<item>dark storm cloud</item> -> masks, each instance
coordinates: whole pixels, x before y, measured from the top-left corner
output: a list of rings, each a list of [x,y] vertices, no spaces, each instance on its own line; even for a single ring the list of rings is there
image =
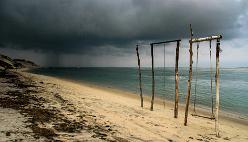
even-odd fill
[[[191,22],[197,35],[207,35],[211,33],[223,33],[225,38],[233,38],[236,33],[243,25],[242,15],[246,12],[246,2],[242,1],[226,0],[219,1],[214,0],[207,1],[191,0],[100,0],[12,0],[0,0],[0,39],[1,47],[6,47],[24,49],[31,49],[46,52],[71,53],[83,53],[94,48],[94,52],[99,47],[106,46],[125,47],[129,46],[137,41],[144,40],[173,39],[171,38],[188,38],[188,27]]]

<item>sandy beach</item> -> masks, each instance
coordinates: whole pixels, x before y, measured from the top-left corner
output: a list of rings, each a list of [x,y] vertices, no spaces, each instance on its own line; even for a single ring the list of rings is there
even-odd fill
[[[0,114],[0,133],[1,141],[12,141],[16,140],[25,141],[119,141],[123,142],[128,141],[165,141],[176,142],[191,141],[189,142],[198,141],[210,142],[213,141],[229,141],[244,142],[248,141],[248,126],[246,120],[241,121],[237,121],[223,117],[220,120],[220,138],[215,136],[214,120],[207,119],[196,117],[189,115],[188,126],[183,126],[184,114],[184,108],[180,106],[178,119],[173,118],[173,103],[167,102],[164,106],[161,100],[157,99],[155,102],[154,111],[150,111],[150,98],[145,96],[144,108],[140,107],[139,95],[117,90],[86,84],[79,83],[47,76],[33,74],[21,71],[9,73],[9,77],[1,77],[0,84],[1,91]]]

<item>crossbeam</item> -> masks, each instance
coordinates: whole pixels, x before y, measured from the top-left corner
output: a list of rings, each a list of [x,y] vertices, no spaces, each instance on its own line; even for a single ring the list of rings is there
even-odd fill
[[[213,116],[211,117],[202,115],[194,114],[190,114],[193,116],[205,118],[213,120],[216,118]]]
[[[166,41],[158,42],[151,43],[151,45],[164,44],[166,43],[177,42],[181,41],[181,39],[177,39],[175,40],[170,40]]]
[[[216,35],[218,36],[213,36],[201,38],[193,38],[192,40],[188,40],[193,43],[200,42],[208,41],[213,40],[222,39],[222,35]]]

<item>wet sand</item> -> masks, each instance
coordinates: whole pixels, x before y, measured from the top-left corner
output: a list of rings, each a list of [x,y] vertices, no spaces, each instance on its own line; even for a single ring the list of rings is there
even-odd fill
[[[145,96],[144,109],[140,107],[139,95],[113,89],[105,88],[87,84],[81,84],[74,82],[51,77],[23,72],[18,71],[17,77],[9,77],[1,78],[1,100],[0,105],[1,115],[12,111],[17,113],[11,113],[11,115],[19,115],[10,117],[18,122],[17,128],[27,128],[24,133],[15,129],[5,129],[6,125],[2,125],[8,122],[9,117],[4,117],[0,124],[1,130],[0,135],[4,140],[23,139],[27,139],[39,141],[53,140],[64,141],[180,141],[238,141],[236,142],[248,141],[248,126],[246,121],[234,121],[234,119],[226,119],[226,117],[221,117],[220,122],[220,131],[221,137],[217,138],[215,135],[214,120],[207,119],[196,117],[189,115],[188,126],[183,126],[184,112],[184,108],[180,105],[179,116],[177,119],[173,118],[173,103],[166,101],[165,106],[160,99],[155,100],[154,111],[150,111],[150,98]],[[11,109],[11,111],[6,111],[6,109]],[[10,128],[15,127],[12,124]]]

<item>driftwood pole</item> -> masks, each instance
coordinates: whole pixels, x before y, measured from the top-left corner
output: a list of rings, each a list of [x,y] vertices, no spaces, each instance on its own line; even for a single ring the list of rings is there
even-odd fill
[[[190,46],[189,52],[190,54],[190,63],[189,72],[188,87],[186,102],[185,113],[184,125],[187,126],[188,108],[189,108],[189,107],[191,91],[191,87],[192,73],[192,66],[193,62],[192,55],[193,57],[192,44],[193,44],[192,41],[193,34],[191,24],[190,25],[190,42],[189,40]]]
[[[139,80],[140,94],[141,102],[141,106],[143,109],[143,99],[142,88],[141,75],[140,63],[140,59],[139,54],[138,45],[136,45],[136,49],[138,61],[138,66]]]
[[[217,39],[216,48],[216,106],[215,119],[215,123],[216,135],[217,137],[221,136],[219,134],[219,60],[220,44],[220,39]]]
[[[153,44],[151,44],[151,50],[152,64],[152,95],[151,106],[150,110],[153,111],[154,98],[155,92],[155,87],[154,72],[154,61],[153,48]]]
[[[178,105],[179,97],[178,99],[179,95],[178,88],[179,78],[178,67],[179,55],[179,51],[180,41],[177,41],[176,53],[176,57],[175,70],[175,103],[174,114],[174,118],[177,118],[178,116]]]

